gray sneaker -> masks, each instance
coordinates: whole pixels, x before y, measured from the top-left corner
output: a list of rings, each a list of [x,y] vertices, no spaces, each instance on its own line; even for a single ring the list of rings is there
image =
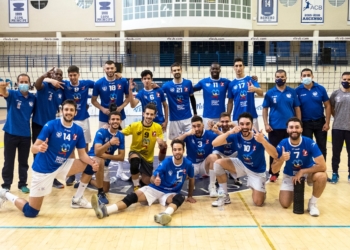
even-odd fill
[[[6,192],[8,192],[8,190],[6,189],[0,189],[0,210],[4,204],[7,200],[6,196]]]
[[[154,221],[161,224],[162,225],[166,225],[170,222],[172,218],[171,215],[168,214],[163,212],[164,213],[160,213],[154,216]]]
[[[92,207],[94,210],[97,217],[97,218],[101,219],[109,216],[107,212],[107,208],[106,208],[105,204],[99,202],[98,196],[95,194],[93,194],[91,198],[91,203]]]
[[[71,207],[74,208],[82,208],[91,209],[92,207],[90,202],[88,202],[83,196],[79,198],[72,197],[74,198],[72,198]]]
[[[230,198],[228,194],[226,194],[225,197],[220,197],[219,195],[219,197],[216,201],[215,200],[212,204],[213,207],[217,207],[222,204],[223,205],[229,204],[231,203]],[[223,203],[223,204],[221,203],[222,201]]]

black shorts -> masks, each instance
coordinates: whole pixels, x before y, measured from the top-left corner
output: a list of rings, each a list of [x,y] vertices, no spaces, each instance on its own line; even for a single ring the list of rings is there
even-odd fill
[[[138,155],[141,161],[139,168],[140,173],[143,174],[147,175],[147,176],[151,177],[153,173],[153,162],[151,163],[147,162],[139,153],[134,151],[130,151],[129,154],[129,159],[131,155],[134,154]]]

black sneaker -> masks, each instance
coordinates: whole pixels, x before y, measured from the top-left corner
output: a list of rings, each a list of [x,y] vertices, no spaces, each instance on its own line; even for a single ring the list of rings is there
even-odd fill
[[[71,175],[73,176],[68,177],[66,181],[66,185],[68,186],[72,186],[74,183],[75,179],[75,175]]]
[[[56,189],[60,189],[64,188],[64,185],[56,179],[54,179],[53,183],[53,187],[58,188]]]

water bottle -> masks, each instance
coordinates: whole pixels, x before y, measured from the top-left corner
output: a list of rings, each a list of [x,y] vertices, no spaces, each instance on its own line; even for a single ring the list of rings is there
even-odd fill
[[[110,184],[114,184],[112,183],[116,182],[117,179],[116,176],[114,176],[110,178]]]
[[[224,190],[220,188],[218,191],[218,209],[219,211],[223,211],[224,209],[224,201],[226,194],[225,196]]]

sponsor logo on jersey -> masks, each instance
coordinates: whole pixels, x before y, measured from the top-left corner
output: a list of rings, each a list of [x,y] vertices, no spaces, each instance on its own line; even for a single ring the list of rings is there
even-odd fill
[[[156,93],[156,95],[159,99],[160,96],[160,93]]]
[[[304,149],[302,152],[303,157],[304,156],[308,156],[308,154],[307,150]]]
[[[73,98],[76,103],[80,102],[81,96],[79,93],[75,93],[74,95],[73,93]]]
[[[77,134],[73,134],[73,140],[76,140],[77,138]]]
[[[186,87],[184,87],[184,92],[188,92],[188,88]]]
[[[121,90],[122,88],[122,87],[119,83],[117,86],[118,90]]]
[[[219,90],[213,90],[212,93],[212,97],[214,98],[218,98],[220,93]]]
[[[299,170],[303,164],[302,160],[298,159],[294,159],[296,160],[293,160],[292,165],[293,163],[293,169],[295,169]]]
[[[61,151],[57,153],[63,155],[64,155],[65,158],[67,153],[70,149],[70,145],[68,144],[62,144],[61,147]]]

